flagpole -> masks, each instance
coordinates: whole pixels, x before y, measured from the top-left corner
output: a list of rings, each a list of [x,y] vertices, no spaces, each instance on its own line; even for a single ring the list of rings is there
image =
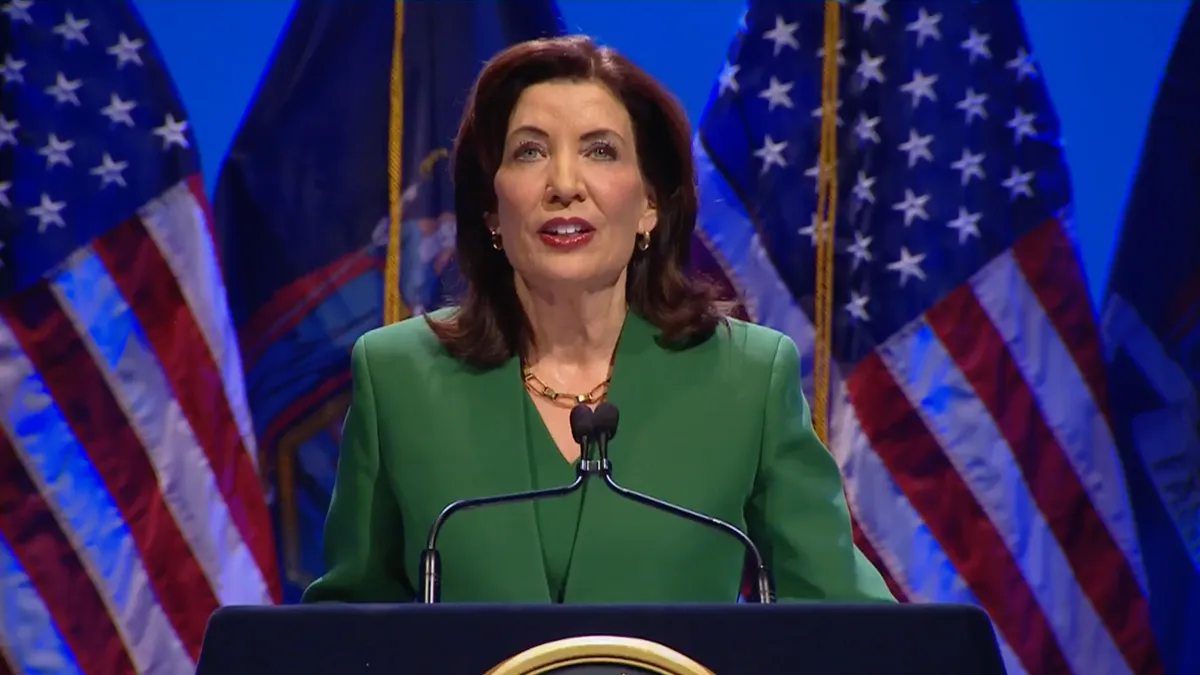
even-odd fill
[[[400,246],[403,132],[403,53],[404,3],[400,0],[394,2],[394,24],[389,92],[388,171],[389,218],[384,277],[384,289],[383,324],[387,325],[400,320],[409,313],[400,296]]]
[[[820,140],[819,150],[817,184],[816,244],[815,248],[816,274],[814,306],[814,394],[812,418],[815,432],[822,442],[828,442],[829,385],[831,361],[832,288],[834,253],[834,234],[838,187],[836,166],[837,160],[838,43],[839,37],[840,4],[835,0],[825,0],[825,11]]]

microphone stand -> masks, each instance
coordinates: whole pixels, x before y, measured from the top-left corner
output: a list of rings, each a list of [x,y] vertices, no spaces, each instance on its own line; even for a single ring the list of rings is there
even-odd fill
[[[576,468],[576,476],[571,483],[563,486],[506,494],[461,499],[448,504],[435,519],[428,534],[426,547],[420,555],[421,583],[421,603],[432,604],[440,601],[440,583],[441,569],[440,556],[436,547],[438,535],[448,517],[458,512],[484,506],[520,501],[531,501],[568,495],[580,488],[587,477],[600,474],[602,461],[589,458],[589,439],[585,436],[581,442],[581,455]]]
[[[651,507],[656,508],[723,531],[738,539],[754,559],[756,568],[756,599],[758,603],[765,604],[774,603],[775,597],[768,569],[758,548],[750,538],[738,528],[722,520],[682,507],[624,487],[615,482],[611,474],[611,465],[608,459],[607,446],[611,433],[604,431],[598,431],[596,440],[599,452],[598,471],[604,483],[611,489],[622,496]]]

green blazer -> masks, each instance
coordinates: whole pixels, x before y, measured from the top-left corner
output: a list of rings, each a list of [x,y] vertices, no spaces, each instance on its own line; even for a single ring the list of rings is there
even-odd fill
[[[622,485],[725,520],[747,531],[766,557],[780,600],[894,601],[880,575],[854,545],[837,464],[813,433],[799,381],[799,355],[793,342],[782,333],[733,319],[706,342],[679,352],[658,346],[654,327],[630,311],[618,344],[608,399],[620,408],[620,427],[610,446],[614,478]],[[305,590],[303,601],[410,602],[419,591],[418,558],[432,520],[452,500],[570,483],[575,469],[562,458],[523,387],[517,358],[489,371],[472,370],[448,355],[419,316],[369,332],[357,341],[352,351],[353,399],[346,421],[324,538],[327,572]],[[540,501],[491,506],[452,515],[440,535],[443,601],[613,603],[733,602],[739,591],[745,553],[738,542],[727,535],[619,497],[596,479],[572,496]]]

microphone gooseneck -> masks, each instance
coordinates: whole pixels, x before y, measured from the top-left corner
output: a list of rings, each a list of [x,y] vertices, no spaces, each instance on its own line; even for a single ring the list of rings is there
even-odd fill
[[[570,419],[572,436],[579,445],[581,453],[574,480],[569,484],[563,486],[504,494],[462,499],[449,503],[435,519],[428,532],[426,548],[420,553],[421,603],[432,604],[440,601],[440,588],[441,566],[437,545],[438,536],[448,518],[458,512],[489,505],[521,501],[530,501],[567,495],[580,488],[587,476],[600,473],[601,461],[589,461],[589,447],[594,441],[594,415],[592,409],[581,403],[571,410]]]
[[[756,567],[756,586],[753,599],[759,603],[772,603],[775,599],[769,573],[758,547],[742,530],[727,522],[650,496],[624,487],[615,482],[611,474],[611,465],[608,459],[608,443],[615,437],[619,419],[619,412],[616,406],[606,401],[598,405],[591,420],[593,436],[598,449],[600,469],[599,473],[607,486],[620,495],[646,505],[719,530],[739,540],[753,559]]]

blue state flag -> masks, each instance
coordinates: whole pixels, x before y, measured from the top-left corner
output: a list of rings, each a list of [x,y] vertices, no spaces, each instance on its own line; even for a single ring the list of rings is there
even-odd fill
[[[1200,504],[1200,222],[1200,67],[1200,7],[1193,3],[1184,19],[1159,89],[1110,272],[1103,307],[1103,323],[1110,373],[1110,386],[1124,464],[1150,582],[1151,619],[1168,673],[1200,673]]]
[[[214,201],[217,236],[230,306],[244,362],[246,387],[278,537],[287,600],[295,601],[305,585],[322,572],[320,534],[332,486],[341,424],[349,398],[349,353],[355,338],[383,322],[385,252],[389,226],[391,175],[400,172],[400,294],[404,306],[414,314],[443,305],[457,287],[453,251],[455,224],[448,158],[468,90],[484,62],[509,44],[563,32],[554,0],[499,0],[483,2],[340,2],[301,0],[296,6],[221,169]],[[403,130],[399,166],[388,167],[392,124]],[[402,75],[402,92],[392,88],[394,70]]]

